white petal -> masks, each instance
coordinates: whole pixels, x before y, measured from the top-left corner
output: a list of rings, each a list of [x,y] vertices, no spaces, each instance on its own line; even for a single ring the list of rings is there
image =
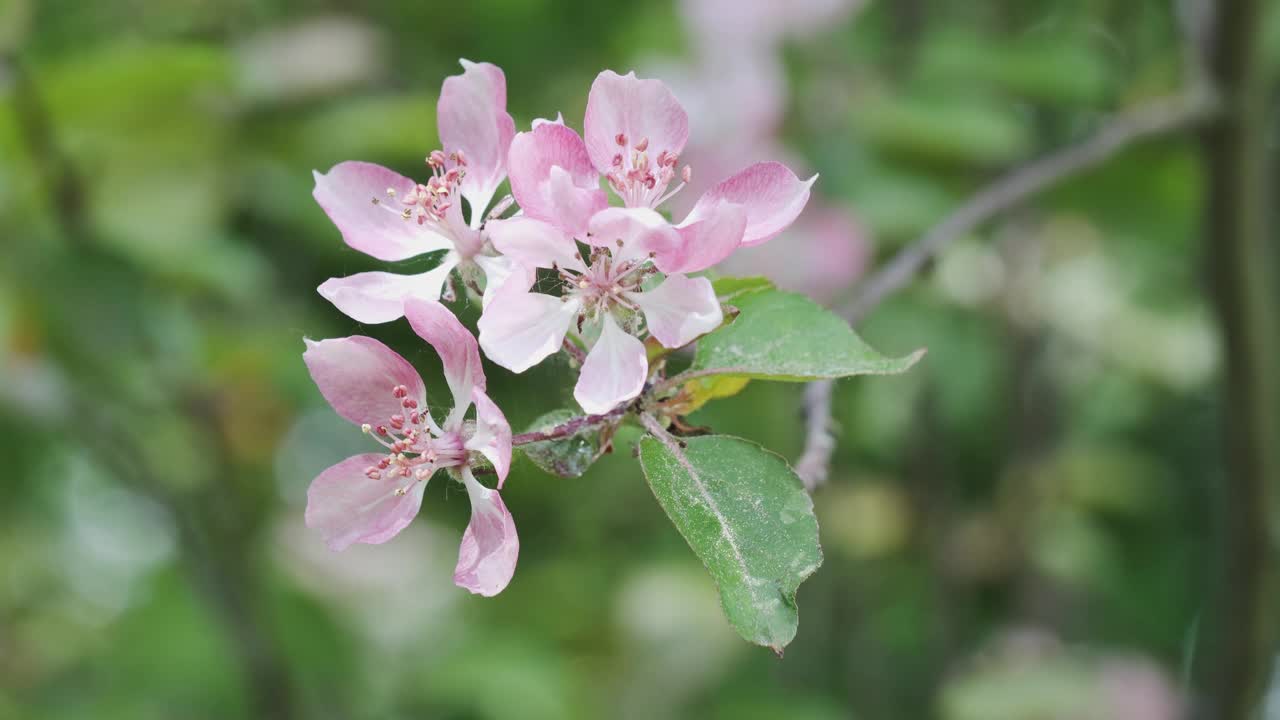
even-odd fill
[[[482,270],[485,274],[485,284],[482,300],[482,307],[487,307],[498,291],[506,282],[514,277],[519,282],[525,283],[522,289],[526,290],[531,287],[536,277],[536,271],[530,268],[522,268],[511,258],[507,256],[493,256],[479,255],[472,259]]]
[[[492,361],[514,372],[522,372],[558,350],[580,308],[578,301],[564,301],[557,297],[525,291],[517,285],[508,282],[484,310],[478,324],[480,346]]]
[[[465,445],[467,449],[479,452],[487,458],[493,465],[498,478],[498,487],[501,488],[509,471],[512,453],[512,431],[504,415],[497,406],[482,390],[476,389],[473,397],[476,408],[476,421],[475,432]]]
[[[584,362],[573,395],[585,411],[591,414],[601,414],[607,412],[620,403],[638,396],[643,388],[648,374],[647,358],[643,343],[620,328],[609,314],[605,314],[601,334]]]
[[[414,331],[434,349],[441,359],[444,375],[454,399],[454,407],[445,423],[447,429],[451,429],[460,423],[472,401],[473,389],[485,390],[486,382],[475,338],[450,311],[438,302],[411,297],[405,304],[405,315]]]
[[[514,573],[519,553],[519,542],[513,519],[497,491],[485,487],[478,482],[467,468],[462,473],[472,507],[472,517],[462,539],[454,579],[458,586],[487,597],[498,594],[508,585]]]
[[[365,272],[343,278],[331,278],[318,287],[318,292],[345,314],[358,322],[372,324],[390,322],[403,316],[403,302],[410,297],[438,300],[445,282],[457,262],[457,255],[450,251],[438,267],[425,273],[414,275],[404,275],[382,272]]]
[[[651,335],[668,348],[678,348],[700,336],[717,328],[723,321],[723,313],[710,281],[705,277],[691,278],[681,274],[669,275],[657,288],[644,292],[628,293],[627,297],[642,309]]]

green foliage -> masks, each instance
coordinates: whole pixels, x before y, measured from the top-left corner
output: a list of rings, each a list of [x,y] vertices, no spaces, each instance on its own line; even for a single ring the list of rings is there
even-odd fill
[[[755,291],[774,288],[774,283],[766,277],[758,276],[750,277],[720,277],[713,280],[712,284],[718,298],[723,302],[731,302],[735,298],[740,295]]]
[[[691,369],[700,373],[796,382],[870,374],[882,375],[906,372],[923,354],[922,350],[901,358],[890,358],[880,354],[862,341],[843,319],[801,295],[769,289],[760,289],[736,295],[732,304],[740,311],[735,321],[701,338]]]
[[[918,73],[932,84],[943,85],[961,83],[970,88],[976,81],[1025,98],[1063,105],[1087,105],[1101,100],[1108,85],[1107,67],[1100,54],[1091,47],[1087,38],[1063,32],[1030,34],[1019,38],[996,38],[955,31],[942,33],[922,51]]]
[[[798,625],[797,588],[822,562],[812,501],[785,459],[748,441],[726,436],[702,436],[675,443],[648,436],[640,442],[640,458],[646,479],[662,507],[715,579],[726,616],[737,631],[748,641],[780,651],[794,638]]]
[[[1031,145],[1030,129],[1020,110],[1011,103],[968,93],[962,94],[928,92],[868,97],[852,120],[861,132],[871,142],[888,151],[940,162],[991,164],[1011,162],[1025,154]]]

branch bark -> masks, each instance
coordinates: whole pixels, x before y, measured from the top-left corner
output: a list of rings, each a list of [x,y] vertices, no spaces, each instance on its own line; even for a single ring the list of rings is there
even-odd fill
[[[802,480],[806,489],[811,493],[827,481],[832,457],[836,448],[835,425],[832,416],[832,399],[835,384],[835,380],[822,380],[808,384],[804,394],[804,407],[806,438],[803,451],[795,465],[795,471]]]
[[[571,437],[587,429],[600,425],[617,421],[627,413],[629,405],[625,404],[617,407],[607,413],[599,415],[590,415],[574,417],[548,430],[528,432],[514,435],[512,439],[513,446],[519,446],[527,444]]]
[[[1210,716],[1223,720],[1243,720],[1255,716],[1280,635],[1275,614],[1277,579],[1274,568],[1276,482],[1280,482],[1280,383],[1275,372],[1280,366],[1280,295],[1271,211],[1273,168],[1268,166],[1268,104],[1273,93],[1264,68],[1261,44],[1263,4],[1258,0],[1220,2],[1216,34],[1212,37],[1209,70],[1222,93],[1225,113],[1204,132],[1203,145],[1207,174],[1205,253],[1215,307],[1221,327],[1225,359],[1223,440],[1225,457],[1219,512],[1220,539],[1214,564],[1223,573],[1210,631]]]
[[[1207,86],[1197,83],[1183,93],[1149,102],[1118,116],[1085,140],[1054,152],[1012,171],[993,182],[951,213],[859,286],[853,299],[843,312],[851,322],[858,323],[885,298],[913,280],[927,262],[953,242],[992,218],[1016,207],[1030,198],[1068,178],[1100,165],[1136,143],[1193,128],[1213,115],[1217,106],[1215,95]]]
[[[913,243],[894,256],[885,266],[861,283],[851,301],[842,311],[853,325],[861,321],[887,297],[911,282],[930,261],[951,243],[995,217],[1021,205],[1025,201],[1071,177],[1098,166],[1132,146],[1143,141],[1192,129],[1212,117],[1218,108],[1217,96],[1197,71],[1191,72],[1187,91],[1149,102],[1116,117],[1087,139],[1044,156],[1002,176],[962,204]],[[829,437],[833,381],[821,381],[808,386],[805,401],[806,449],[797,464],[798,472],[803,467],[806,485],[816,486],[825,480],[835,444]]]

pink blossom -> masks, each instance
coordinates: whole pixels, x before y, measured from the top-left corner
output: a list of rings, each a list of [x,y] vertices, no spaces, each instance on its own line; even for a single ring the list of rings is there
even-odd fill
[[[513,575],[519,548],[514,522],[496,490],[483,487],[471,472],[481,456],[496,472],[500,489],[510,469],[512,432],[501,410],[489,398],[475,338],[438,302],[413,297],[405,302],[404,312],[415,332],[438,352],[455,405],[438,423],[428,408],[425,387],[420,376],[404,358],[377,340],[361,336],[307,342],[304,360],[322,394],[339,415],[357,425],[383,447],[383,452],[356,455],[331,466],[314,480],[307,494],[306,525],[319,531],[329,547],[336,552],[358,542],[376,544],[386,542],[406,527],[419,512],[427,482],[441,468],[466,487],[472,506],[472,520],[463,537],[454,582],[475,593],[490,596],[503,590]],[[474,421],[464,419],[472,404],[476,408]]]
[[[672,225],[656,209],[689,182],[692,170],[679,161],[689,134],[687,114],[668,87],[659,81],[605,71],[594,80],[588,100],[583,137],[561,123],[541,123],[513,140],[509,162],[513,192],[525,216],[489,224],[490,240],[516,267],[549,269],[557,273],[558,297],[533,290],[532,274],[522,273],[527,282],[508,282],[488,303],[479,324],[481,347],[492,360],[518,373],[525,370],[569,343],[588,348],[574,396],[587,412],[603,413],[641,393],[649,373],[642,337],[646,333],[668,348],[680,347],[718,326],[724,319],[709,280],[684,275],[711,267],[740,247],[766,242],[787,227],[803,209],[815,178],[803,182],[779,162],[756,163],[708,190],[681,224]],[[599,186],[602,175],[624,207],[608,207]],[[576,240],[593,247],[588,257],[581,256]]]
[[[709,280],[671,273],[655,285],[649,280],[657,275],[664,257],[681,255],[682,236],[657,213],[647,208],[610,208],[593,215],[586,240],[593,248],[584,259],[573,239],[551,224],[531,218],[515,218],[493,224],[494,245],[519,265],[554,270],[560,297],[537,292],[529,283],[507,283],[486,308],[479,322],[480,343],[491,360],[519,373],[559,350],[566,339],[581,346],[593,341],[573,394],[585,410],[600,414],[641,393],[649,372],[643,343],[635,337],[642,326],[666,347],[679,347],[720,325],[724,317]]]
[[[513,268],[486,248],[485,219],[496,189],[506,177],[508,152],[515,132],[514,122],[506,110],[506,81],[501,69],[491,64],[461,60],[465,72],[445,79],[437,105],[439,135],[444,150],[434,150],[425,158],[431,176],[422,184],[381,166],[363,162],[342,162],[325,174],[315,173],[314,197],[341,232],[347,245],[383,261],[395,262],[433,251],[447,250],[439,266],[429,272],[407,275],[373,271],[325,281],[317,291],[351,318],[367,323],[389,322],[402,316],[405,298],[420,297],[434,300],[449,294],[449,279],[455,268],[472,287],[481,274],[487,278],[485,293],[491,296]],[[489,214],[499,214],[509,208],[510,201],[497,203]],[[470,217],[464,217],[462,199],[470,206]]]

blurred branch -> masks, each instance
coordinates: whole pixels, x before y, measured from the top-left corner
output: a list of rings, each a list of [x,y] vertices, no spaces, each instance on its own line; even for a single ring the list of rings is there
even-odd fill
[[[1139,142],[1192,129],[1214,116],[1218,108],[1217,95],[1193,64],[1188,71],[1188,88],[1181,93],[1145,103],[1114,118],[1085,140],[1051,153],[1007,173],[971,197],[856,288],[857,292],[842,313],[856,325],[887,297],[907,285],[947,246],[996,216],[1013,209],[1043,191],[1103,163]],[[805,395],[806,448],[795,466],[810,489],[825,481],[835,444],[830,434],[831,395],[835,384],[829,380],[810,384]]]
[[[832,397],[834,390],[834,380],[827,379],[811,383],[805,387],[803,411],[805,419],[806,438],[803,451],[793,468],[811,494],[817,487],[825,483],[828,477],[831,459],[836,447],[835,426],[832,416]]]
[[[1094,168],[1135,144],[1158,137],[1192,129],[1213,116],[1217,107],[1216,95],[1206,84],[1196,83],[1183,93],[1151,101],[1118,116],[1085,140],[1049,154],[1000,177],[951,213],[912,244],[901,251],[862,284],[843,314],[856,324],[888,296],[910,283],[929,261],[953,242],[992,218],[1016,207],[1030,198],[1084,171]]]
[[[1221,2],[1208,47],[1208,68],[1222,93],[1224,113],[1206,128],[1203,139],[1207,177],[1205,256],[1223,343],[1225,361],[1223,427],[1224,460],[1218,523],[1221,532],[1215,562],[1222,569],[1215,609],[1208,622],[1210,716],[1222,720],[1242,720],[1257,716],[1280,635],[1276,614],[1276,487],[1280,479],[1280,344],[1280,296],[1273,210],[1275,169],[1268,136],[1272,128],[1274,87],[1263,57],[1264,4],[1261,0]]]
[[[54,136],[54,123],[35,82],[21,60],[15,55],[0,56],[0,63],[7,67],[11,76],[15,111],[19,132],[44,187],[51,214],[68,243],[82,246],[87,236],[87,227],[85,219],[85,196],[82,183],[71,162],[58,145]]]

